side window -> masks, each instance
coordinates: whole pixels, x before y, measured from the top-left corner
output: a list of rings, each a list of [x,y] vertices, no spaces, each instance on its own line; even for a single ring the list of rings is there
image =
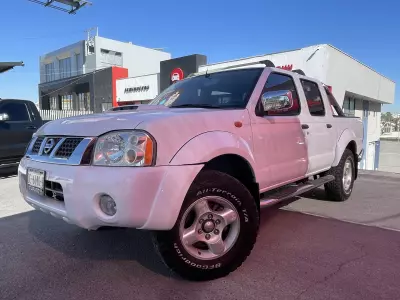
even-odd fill
[[[23,103],[14,103],[10,102],[3,105],[2,105],[0,109],[0,113],[4,113],[8,114],[9,118],[9,121],[30,121],[26,105]]]
[[[325,114],[325,110],[321,94],[319,90],[318,85],[314,82],[306,80],[301,80],[301,82],[305,95],[308,107],[310,112],[312,116],[324,116]]]
[[[293,106],[285,111],[274,112],[269,110],[268,115],[298,115],[300,112],[300,106],[298,94],[292,77],[284,74],[275,73],[271,73],[268,78],[264,88],[263,93],[271,91],[288,90],[292,92],[293,102]]]

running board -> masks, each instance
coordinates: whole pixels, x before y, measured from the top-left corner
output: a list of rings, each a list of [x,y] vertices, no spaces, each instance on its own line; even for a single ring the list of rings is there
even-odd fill
[[[308,181],[308,182],[292,186],[290,186],[279,191],[265,196],[260,199],[260,208],[263,208],[271,206],[285,200],[298,196],[302,194],[334,180],[336,178],[332,175],[328,175],[319,178],[315,180]]]

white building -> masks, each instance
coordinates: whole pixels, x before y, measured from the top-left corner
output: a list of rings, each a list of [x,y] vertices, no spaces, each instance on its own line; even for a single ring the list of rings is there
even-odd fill
[[[382,104],[390,104],[394,103],[395,88],[395,83],[388,78],[382,75],[338,49],[328,44],[321,44],[291,51],[262,55],[200,66],[199,71],[209,70],[255,63],[265,60],[269,60],[273,62],[275,66],[287,69],[300,69],[304,71],[307,76],[313,77],[332,87],[332,92],[346,114],[362,118],[364,122],[365,137],[364,146],[366,152],[359,168],[374,170],[378,168],[379,162],[381,111]]]
[[[143,76],[143,75],[160,73],[160,62],[171,59],[171,54],[160,50],[134,45],[129,42],[123,42],[105,38],[96,35],[87,39],[48,53],[40,57],[40,68],[39,101],[41,108],[53,110],[78,110],[99,112],[110,108],[116,105],[116,97],[115,84],[117,79],[121,78]]]

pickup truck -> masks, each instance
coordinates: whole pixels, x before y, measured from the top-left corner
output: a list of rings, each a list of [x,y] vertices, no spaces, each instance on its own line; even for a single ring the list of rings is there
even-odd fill
[[[363,152],[363,126],[360,119],[346,117],[327,86],[316,80],[302,75],[300,70],[288,71],[263,64],[216,70],[194,74],[168,87],[147,105],[139,105],[128,110],[113,111],[52,121],[42,126],[35,134],[19,167],[19,187],[25,201],[35,208],[65,221],[90,230],[111,226],[152,230],[156,249],[167,266],[182,277],[191,280],[209,280],[223,277],[238,268],[250,254],[258,235],[260,210],[323,185],[328,198],[334,201],[344,201],[350,197],[357,176],[358,164]]]
[[[27,147],[32,138],[33,134],[43,123],[40,115],[34,103],[26,100],[6,99],[0,99],[0,169],[7,168],[11,166],[17,165],[20,160],[24,155]]]

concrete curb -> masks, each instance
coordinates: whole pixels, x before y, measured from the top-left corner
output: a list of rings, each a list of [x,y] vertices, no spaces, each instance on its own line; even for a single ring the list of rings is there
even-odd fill
[[[399,179],[400,181],[400,173],[395,173],[379,171],[361,170],[359,170],[359,175],[373,177],[386,177],[390,178]]]

